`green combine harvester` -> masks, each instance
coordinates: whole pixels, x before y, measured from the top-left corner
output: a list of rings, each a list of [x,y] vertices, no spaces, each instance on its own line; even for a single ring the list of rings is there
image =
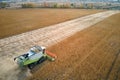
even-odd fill
[[[41,46],[35,46],[31,48],[30,49],[27,53],[14,58],[15,61],[17,61],[17,64],[21,67],[25,67],[26,66],[30,69],[34,68],[36,65],[41,63],[48,59],[48,60],[53,61],[58,57],[54,54],[48,51],[46,51],[46,48]]]

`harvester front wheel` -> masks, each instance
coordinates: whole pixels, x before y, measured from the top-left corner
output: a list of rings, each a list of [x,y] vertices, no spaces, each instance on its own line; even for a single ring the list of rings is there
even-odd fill
[[[46,57],[41,57],[43,58],[39,59],[37,63],[39,64],[43,62],[48,58]]]
[[[33,64],[29,64],[28,67],[29,69],[33,69],[35,67],[36,63],[31,63]]]

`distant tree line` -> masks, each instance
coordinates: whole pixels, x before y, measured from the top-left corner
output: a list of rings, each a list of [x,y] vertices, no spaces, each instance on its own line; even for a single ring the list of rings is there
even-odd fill
[[[14,3],[10,3],[0,2],[0,8],[71,8],[86,9],[107,9],[106,6],[109,6],[107,7],[112,6],[112,3],[107,3],[105,4],[99,3],[100,4],[96,3],[98,4],[94,3],[49,3],[45,2],[41,4],[31,3],[30,2],[28,3],[20,4],[16,3],[18,4]],[[116,9],[120,9],[120,5],[118,8],[116,7],[115,6]],[[110,9],[112,9],[111,7]]]
[[[45,8],[70,8],[72,7],[68,4],[65,4],[59,5],[56,3],[55,3],[51,5],[48,4],[50,3],[45,3],[41,6],[37,5],[34,3],[24,3],[26,4],[21,4],[22,8],[36,8],[37,7],[42,8],[40,7]]]
[[[0,8],[4,8],[8,6],[8,4],[4,2],[0,2]]]
[[[36,7],[35,4],[31,3],[26,3],[28,4],[22,4],[22,8],[32,8]]]

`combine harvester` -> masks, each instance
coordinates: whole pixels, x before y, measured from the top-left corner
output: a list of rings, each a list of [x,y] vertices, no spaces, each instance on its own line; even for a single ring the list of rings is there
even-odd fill
[[[17,63],[22,69],[22,67],[26,67],[26,66],[30,69],[32,69],[37,65],[43,62],[48,59],[48,60],[53,61],[58,57],[54,54],[46,50],[46,48],[41,46],[35,46],[31,48],[30,49],[27,53],[14,58],[14,61],[17,61]]]

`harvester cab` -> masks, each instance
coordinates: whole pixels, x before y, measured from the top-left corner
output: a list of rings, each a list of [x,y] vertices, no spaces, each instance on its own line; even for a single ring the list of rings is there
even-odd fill
[[[52,61],[56,60],[54,59],[58,57],[54,54],[48,51],[46,51],[46,48],[42,46],[35,46],[31,48],[30,49],[27,53],[14,58],[14,60],[16,60],[18,65],[21,67],[25,67],[26,66],[30,69],[34,68],[36,65],[41,63],[48,59],[48,60]]]

